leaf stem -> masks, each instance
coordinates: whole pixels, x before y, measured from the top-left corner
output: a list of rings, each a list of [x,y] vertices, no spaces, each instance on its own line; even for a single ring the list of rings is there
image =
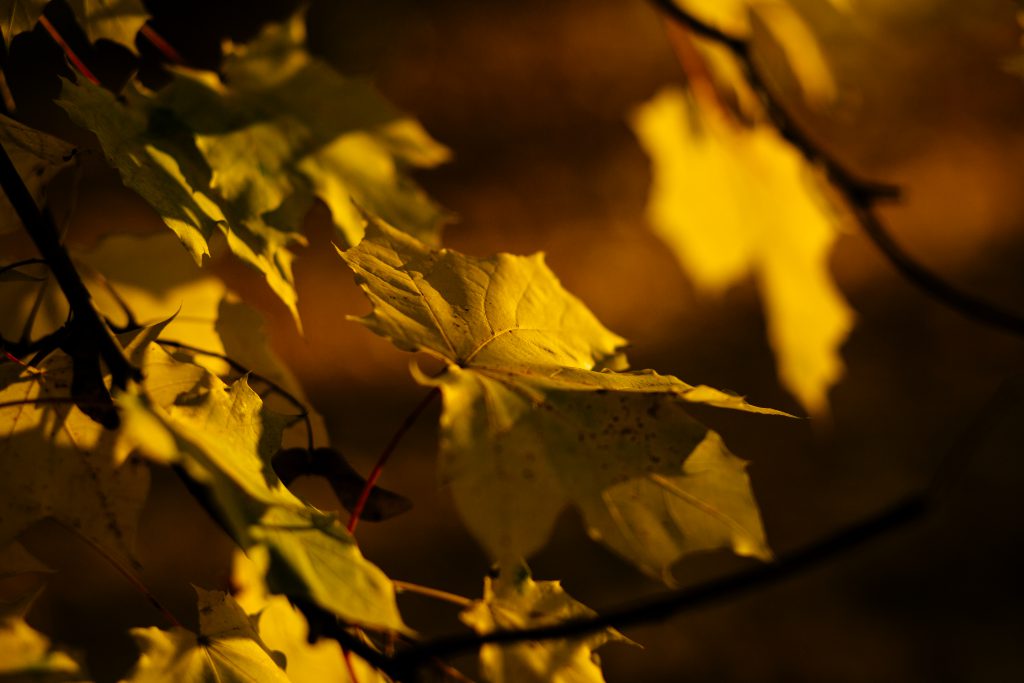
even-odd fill
[[[428,393],[405,418],[380,455],[364,486],[356,503],[352,510],[347,528],[350,533],[354,533],[371,492],[382,473],[384,467],[403,436],[413,425],[418,418],[440,393],[437,387],[431,389]]]
[[[66,528],[80,538],[111,565],[115,569],[159,611],[171,626],[179,628],[185,628],[182,624],[156,597],[137,574],[123,564],[100,545],[80,534],[74,529],[62,524]]]
[[[899,187],[863,180],[811,138],[770,88],[753,54],[749,40],[728,34],[694,16],[671,0],[650,0],[662,13],[699,37],[718,43],[729,50],[739,61],[749,85],[759,98],[768,116],[780,134],[796,148],[809,162],[820,166],[830,181],[839,191],[865,233],[894,268],[910,282],[932,298],[964,316],[977,322],[1018,335],[1024,335],[1024,315],[1006,309],[956,287],[914,259],[896,243],[876,211],[876,205],[881,201],[899,198]]]
[[[161,35],[147,23],[143,25],[140,31],[141,35],[147,39],[167,60],[176,65],[185,65],[186,61],[178,51]]]
[[[446,602],[462,607],[469,607],[474,601],[463,596],[439,589],[408,582],[396,580],[391,580],[397,592],[405,592],[414,593]]]
[[[99,80],[78,56],[64,39],[45,15],[40,15],[39,22],[51,37],[61,48],[68,59],[74,66],[84,77],[95,85],[101,85]]]

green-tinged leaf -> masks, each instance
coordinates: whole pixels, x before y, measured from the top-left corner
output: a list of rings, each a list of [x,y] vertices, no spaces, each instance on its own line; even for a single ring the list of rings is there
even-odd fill
[[[104,39],[118,43],[135,52],[135,36],[150,17],[141,0],[67,0],[79,24],[91,42]]]
[[[10,404],[0,407],[0,544],[6,544],[31,525],[43,519],[52,519],[80,535],[123,564],[134,564],[132,551],[138,520],[148,488],[148,474],[144,465],[133,460],[116,464],[113,454],[117,433],[104,428],[71,403],[72,359],[57,351],[34,369],[11,364],[0,365],[0,403]]]
[[[26,186],[38,205],[43,205],[46,187],[57,174],[74,163],[76,150],[73,146],[45,133],[31,128],[0,114],[0,143],[8,154]],[[0,193],[0,234],[22,229],[21,223],[5,193]]]
[[[653,178],[647,213],[654,231],[667,243],[698,287],[714,294],[752,274],[757,280],[767,313],[769,338],[775,351],[780,379],[811,414],[827,412],[827,390],[841,378],[843,366],[838,350],[852,326],[852,313],[828,273],[828,256],[837,235],[837,218],[820,190],[820,181],[801,155],[769,125],[746,127],[729,120],[713,106],[698,110],[681,91],[668,88],[636,112],[632,122],[642,145],[652,159]]]
[[[192,479],[206,488],[223,524],[243,548],[265,545],[271,559],[267,581],[272,591],[310,600],[350,622],[386,629],[404,630],[395,602],[394,589],[385,574],[363,558],[354,540],[335,517],[319,512],[296,498],[278,479],[271,466],[270,457],[279,450],[285,418],[266,409],[243,378],[229,385],[199,366],[180,362],[156,347],[149,348],[142,396],[126,394],[119,397],[124,417],[125,447],[132,446],[154,461],[180,465]]]
[[[87,678],[80,664],[67,653],[52,648],[50,642],[44,635],[33,629],[19,617],[0,617],[0,680],[13,683],[58,683],[85,682]]]
[[[481,670],[486,679],[494,683],[583,683],[604,681],[598,656],[593,651],[610,641],[632,642],[613,629],[606,630],[582,638],[520,643],[508,646],[486,645],[480,649]],[[558,581],[534,581],[524,567],[521,571],[507,571],[511,576],[485,580],[483,599],[475,602],[461,614],[462,620],[480,634],[501,630],[517,630],[560,623],[569,620],[596,616],[595,612],[567,594]]]
[[[428,241],[437,242],[442,213],[403,172],[407,167],[436,165],[446,158],[447,152],[410,119],[401,116],[367,82],[343,77],[307,52],[302,14],[283,24],[269,25],[251,44],[226,46],[223,74],[180,68],[174,70],[172,82],[156,94],[131,85],[123,103],[94,85],[65,82],[60,103],[77,122],[96,133],[108,157],[127,184],[152,204],[198,262],[209,252],[207,242],[216,229],[224,233],[231,251],[264,274],[270,286],[297,316],[292,266],[294,246],[306,243],[300,232],[302,219],[316,197],[322,198],[331,210],[342,244],[358,243],[363,231],[363,211],[379,214]]]
[[[133,670],[123,683],[161,683],[168,681],[187,683],[250,683],[254,681],[289,682],[289,678],[273,659],[266,646],[262,642],[251,620],[237,603],[225,593],[197,589],[199,609],[199,634],[178,627],[165,631],[154,627],[132,629],[131,633],[140,649],[141,655]]]
[[[232,583],[236,590],[235,599],[250,614],[258,614],[258,628],[261,639],[272,651],[284,655],[286,674],[293,683],[319,683],[323,681],[346,683],[352,681],[340,646],[335,640],[321,639],[314,643],[308,641],[309,628],[305,616],[284,597],[270,595],[263,581],[270,559],[262,548],[254,548],[249,557],[238,551],[233,564]],[[349,656],[358,683],[384,683],[390,679],[351,652]]]
[[[33,29],[49,0],[0,0],[0,20],[5,43],[9,48],[12,39],[19,34]]]
[[[111,92],[83,80],[77,84],[65,80],[57,104],[66,110],[74,122],[92,131],[97,137],[109,162],[117,169],[125,185],[136,192],[153,206],[199,265],[209,253],[208,240],[225,220],[214,199],[207,195],[209,171],[186,130],[168,116],[156,116],[149,96],[134,85],[127,87],[124,104]]]
[[[448,250],[435,250],[385,225],[372,225],[361,245],[342,253],[375,307],[361,322],[405,350],[426,352],[448,362],[448,370],[436,378],[418,377],[419,382],[441,388],[444,404],[441,425],[441,478],[450,484],[463,521],[493,557],[506,562],[535,552],[545,541],[559,512],[570,503],[581,511],[591,534],[651,573],[667,577],[667,566],[690,551],[730,546],[741,555],[769,556],[743,462],[727,451],[718,436],[687,416],[682,407],[689,401],[758,412],[778,412],[752,407],[741,398],[650,372],[631,373],[597,369],[626,366],[619,348],[625,341],[602,326],[580,301],[565,291],[540,256],[520,257],[503,254],[485,260]]]

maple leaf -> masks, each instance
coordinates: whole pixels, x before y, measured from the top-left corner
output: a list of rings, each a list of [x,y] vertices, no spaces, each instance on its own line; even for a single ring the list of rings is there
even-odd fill
[[[141,0],[67,0],[79,24],[91,42],[104,39],[118,43],[136,53],[135,36],[150,17]]]
[[[363,558],[354,540],[336,518],[318,511],[294,496],[278,479],[271,466],[270,457],[278,451],[286,418],[266,409],[258,395],[249,388],[244,377],[229,386],[203,368],[178,361],[158,347],[150,345],[144,365],[146,376],[141,395],[121,394],[118,399],[124,419],[121,453],[134,449],[155,462],[182,466],[190,478],[209,491],[211,502],[220,521],[242,547],[266,546],[272,560],[267,581],[275,592],[308,599],[354,623],[395,630],[405,630],[397,611],[393,586],[384,573]]]
[[[852,313],[829,275],[827,259],[837,234],[837,219],[817,185],[818,180],[802,156],[767,123],[748,127],[730,120],[716,107],[696,108],[680,90],[669,88],[635,112],[632,125],[652,161],[652,182],[647,213],[653,229],[670,247],[697,286],[715,294],[752,273],[756,278],[767,313],[769,339],[775,352],[780,380],[811,414],[827,412],[827,391],[842,376],[843,366],[837,350],[852,326]]]
[[[183,683],[206,683],[213,680],[222,683],[248,683],[254,680],[287,683],[290,679],[272,657],[269,650],[261,640],[251,620],[237,603],[226,593],[195,588],[198,598],[199,634],[177,627],[166,631],[153,627],[132,629],[131,633],[141,652],[140,658],[124,683],[156,683],[166,681],[179,681]]]
[[[24,125],[5,116],[0,115],[0,143],[8,154],[23,181],[38,205],[43,205],[46,187],[59,172],[75,163],[75,147],[57,138]],[[0,234],[20,229],[22,225],[18,216],[5,193],[0,193]]]
[[[344,683],[352,680],[341,648],[336,640],[322,638],[313,643],[308,642],[309,626],[303,614],[284,597],[269,593],[263,579],[269,564],[269,557],[263,549],[256,548],[247,555],[236,551],[232,567],[232,585],[236,591],[234,596],[239,605],[254,617],[262,640],[268,648],[284,655],[286,674],[293,683],[318,683],[322,681],[338,681]],[[356,655],[348,653],[358,683],[384,683],[390,679]]]
[[[611,640],[635,644],[614,629],[609,629],[581,638],[518,643],[513,645],[485,645],[480,649],[481,670],[485,677],[494,683],[580,683],[604,681],[599,660],[594,651]],[[595,612],[567,594],[558,581],[534,581],[526,567],[506,571],[496,579],[485,578],[483,599],[476,601],[459,615],[462,621],[481,634],[502,630],[517,630],[560,623],[569,620],[596,616]]]
[[[143,464],[133,460],[117,463],[113,456],[117,433],[103,427],[71,403],[73,359],[60,352],[51,355],[35,369],[11,364],[0,365],[0,403],[12,404],[0,407],[0,545],[5,544],[37,521],[51,519],[76,532],[121,564],[134,565],[133,546],[138,521],[148,488],[148,473]]]
[[[88,680],[80,664],[67,653],[52,648],[50,642],[44,635],[33,629],[19,616],[0,616],[0,679],[7,681],[36,681],[42,683],[60,683],[83,682]]]
[[[12,40],[17,34],[32,30],[42,13],[49,0],[0,0],[0,25],[5,43],[9,49]]]
[[[293,246],[306,243],[297,227],[316,196],[324,200],[331,210],[340,241],[350,245],[361,239],[364,221],[360,209],[383,216],[424,239],[436,242],[443,214],[402,171],[409,166],[433,166],[447,158],[447,150],[432,140],[415,121],[401,116],[366,81],[344,77],[305,51],[304,15],[297,14],[284,24],[269,24],[250,44],[226,46],[222,80],[215,72],[174,68],[172,82],[156,94],[132,83],[121,102],[95,85],[65,82],[59,103],[76,122],[95,132],[110,162],[118,169],[125,184],[152,204],[199,264],[209,252],[208,241],[215,232],[223,232],[231,251],[264,274],[269,285],[297,316],[292,266]]]
[[[580,301],[564,290],[541,256],[521,257],[501,254],[489,259],[473,258],[448,249],[436,250],[384,224],[372,224],[361,245],[341,253],[373,304],[373,312],[359,321],[405,350],[426,352],[448,363],[447,370],[435,379],[416,374],[419,382],[440,388],[445,403],[441,420],[441,479],[450,485],[463,521],[493,557],[506,562],[531,554],[544,543],[560,511],[569,503],[580,509],[591,534],[649,572],[667,577],[668,566],[682,555],[698,550],[730,546],[741,555],[769,556],[743,462],[727,451],[718,436],[688,416],[681,406],[691,401],[771,414],[724,392],[650,372],[612,372],[608,368],[624,368],[623,339],[607,330]]]

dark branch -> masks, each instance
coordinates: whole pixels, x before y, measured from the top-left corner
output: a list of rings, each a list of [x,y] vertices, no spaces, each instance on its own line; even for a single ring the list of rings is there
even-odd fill
[[[608,611],[595,617],[569,620],[551,625],[519,630],[500,630],[485,634],[465,634],[428,641],[397,654],[386,670],[411,679],[418,668],[434,657],[445,657],[475,650],[486,644],[510,644],[522,642],[583,637],[609,628],[620,628],[657,621],[725,599],[781,582],[862,546],[869,541],[921,518],[927,509],[924,495],[911,498],[794,553],[783,556],[773,563],[758,565],[733,575],[659,596],[652,600]]]
[[[748,84],[757,96],[769,118],[782,136],[794,146],[809,162],[822,168],[830,181],[840,192],[865,233],[899,273],[929,296],[972,320],[1016,334],[1024,335],[1024,315],[1010,311],[959,289],[916,261],[896,243],[876,211],[877,202],[898,198],[900,189],[891,185],[869,181],[858,176],[811,138],[768,85],[757,63],[748,40],[727,34],[682,9],[673,0],[650,0],[660,11],[697,36],[724,46],[739,60]]]
[[[68,302],[72,315],[78,321],[79,329],[93,338],[99,358],[106,362],[115,386],[125,388],[130,379],[141,379],[141,374],[126,358],[120,345],[93,306],[90,294],[60,240],[58,231],[49,212],[41,211],[17,171],[5,149],[0,144],[0,185],[7,196],[40,254],[44,258]]]

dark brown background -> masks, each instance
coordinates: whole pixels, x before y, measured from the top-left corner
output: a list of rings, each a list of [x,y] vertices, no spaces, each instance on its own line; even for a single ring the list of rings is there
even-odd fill
[[[722,432],[734,451],[749,459],[770,540],[779,553],[802,545],[927,485],[944,457],[951,465],[950,485],[926,521],[780,586],[626,633],[646,649],[612,645],[601,651],[609,681],[1011,681],[1024,677],[1020,543],[1024,538],[1021,339],[971,323],[924,296],[899,277],[852,224],[835,249],[833,269],[859,320],[844,350],[849,374],[834,392],[831,425],[703,411],[700,416]],[[755,288],[744,284],[718,300],[697,299],[682,272],[642,221],[649,168],[624,120],[631,108],[681,76],[657,14],[642,0],[363,2],[314,2],[310,12],[312,48],[347,72],[374,73],[383,90],[455,151],[452,164],[419,177],[431,194],[461,217],[446,233],[447,245],[475,254],[546,251],[553,270],[609,327],[631,339],[633,364],[743,393],[759,404],[798,410],[777,385]],[[822,37],[842,92],[833,109],[800,114],[817,139],[863,173],[904,187],[905,202],[884,212],[895,236],[916,256],[969,290],[1024,312],[1024,199],[1019,178],[1024,152],[1024,82],[1006,73],[1001,63],[1020,49],[1013,4],[991,0],[855,0],[852,16],[840,16],[825,2],[797,2]],[[323,208],[309,219],[311,243],[296,262],[301,311],[308,333],[302,340],[258,276],[232,263],[216,266],[229,282],[270,316],[273,344],[299,374],[337,445],[364,471],[423,392],[407,375],[408,356],[344,318],[368,309],[330,245]],[[402,443],[382,483],[413,498],[414,512],[386,524],[359,528],[364,552],[393,576],[476,596],[488,563],[457,521],[448,496],[434,484],[436,406]],[[89,652],[89,665],[100,680],[114,680],[134,659],[126,628],[157,622],[150,606],[77,542],[45,528],[28,540],[49,563],[61,570],[31,619],[60,642]],[[230,545],[170,476],[158,475],[140,543],[148,580],[177,613],[192,613],[188,583],[223,587]],[[585,538],[576,514],[566,513],[549,545],[531,564],[538,578],[561,578],[572,595],[598,609],[664,590]],[[263,18],[286,15],[292,3],[162,1],[149,3],[159,29],[194,65],[213,66],[220,36],[248,37]],[[39,28],[14,42],[5,67],[24,119],[73,138],[69,122],[51,103],[64,68],[59,51]],[[94,161],[70,237],[86,245],[106,231],[160,231],[159,219]],[[458,629],[453,610],[410,596],[401,603],[412,625],[427,635]],[[684,559],[675,574],[684,585],[748,564],[722,554]],[[115,46],[81,50],[111,84],[125,77],[131,61]],[[333,505],[325,489],[308,482],[303,490],[325,506]],[[7,239],[0,247],[17,254],[25,247]],[[145,78],[160,78],[147,61]]]

